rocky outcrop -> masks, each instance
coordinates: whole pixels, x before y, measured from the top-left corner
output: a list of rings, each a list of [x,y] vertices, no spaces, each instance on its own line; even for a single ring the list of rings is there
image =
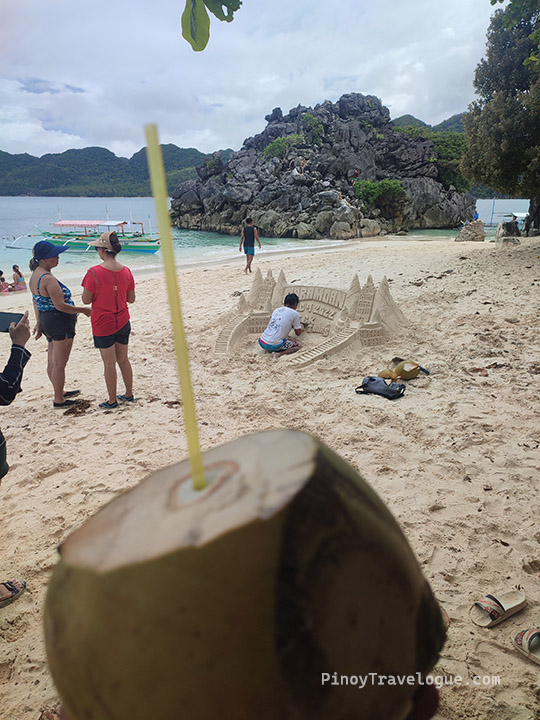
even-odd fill
[[[266,116],[267,126],[262,133],[246,140],[240,150],[231,154],[226,163],[218,152],[197,169],[200,180],[184,182],[173,194],[170,217],[177,227],[238,234],[246,217],[251,216],[262,235],[274,237],[329,238],[341,239],[370,236],[415,228],[450,228],[472,218],[474,198],[441,185],[433,158],[432,142],[395,132],[387,109],[373,96],[347,94],[334,103],[327,101],[312,108],[297,106],[285,116],[278,107]],[[397,195],[385,195],[370,205],[356,198],[354,187],[357,180],[381,181],[386,179],[399,180],[402,188]]]
[[[506,245],[516,245],[521,243],[519,238],[521,234],[518,225],[516,221],[510,221],[508,222],[499,222],[497,228],[495,236],[495,242],[498,247]]]
[[[466,242],[471,241],[484,242],[486,238],[486,235],[483,222],[480,220],[475,220],[463,226],[455,239],[455,242]]]

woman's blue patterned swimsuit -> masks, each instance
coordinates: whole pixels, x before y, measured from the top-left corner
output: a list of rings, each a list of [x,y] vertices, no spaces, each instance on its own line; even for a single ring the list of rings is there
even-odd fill
[[[44,312],[53,311],[56,309],[53,302],[50,297],[45,297],[39,294],[39,286],[42,278],[46,275],[50,275],[52,273],[43,273],[38,280],[37,287],[38,294],[31,294],[36,304],[38,311]],[[72,299],[71,291],[64,284],[57,280],[62,291],[66,304],[73,305],[74,307],[74,302]]]

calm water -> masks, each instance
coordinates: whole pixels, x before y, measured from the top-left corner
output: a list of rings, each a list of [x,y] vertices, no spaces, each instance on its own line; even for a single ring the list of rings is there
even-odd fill
[[[103,220],[107,219],[143,222],[145,231],[158,231],[153,198],[86,198],[0,197],[0,267],[7,276],[13,264],[19,265],[24,275],[28,267],[32,247],[39,239],[38,227],[44,230],[50,230],[53,223],[60,218],[64,220]],[[177,263],[187,266],[202,262],[216,262],[238,258],[239,237],[228,236],[215,233],[173,229],[174,250]],[[62,278],[80,278],[87,268],[96,263],[95,252],[79,253],[65,252],[61,258]],[[316,247],[337,245],[336,241],[327,241],[268,238],[260,238],[263,246],[262,254],[274,250],[308,249]],[[162,252],[151,255],[127,253],[122,258],[135,273],[159,271],[162,267]],[[17,247],[6,247],[14,238],[30,234],[36,235],[17,240]]]
[[[144,223],[145,230],[158,231],[153,198],[104,198],[0,197],[0,268],[9,276],[12,264],[18,264],[26,275],[33,244],[39,239],[37,227],[48,229],[60,217],[65,220],[83,219],[104,220],[108,217],[112,220],[132,220]],[[187,266],[202,262],[216,262],[238,258],[239,238],[201,231],[173,230],[175,256],[178,264]],[[528,200],[496,200],[494,206],[492,200],[478,200],[477,207],[481,220],[487,223],[503,219],[502,215],[514,212],[527,212]],[[79,278],[96,260],[95,254],[90,252],[85,254],[67,252],[61,257],[62,279]],[[263,237],[263,253],[278,250],[308,249],[341,244],[336,241],[320,240],[277,239]],[[162,254],[160,250],[154,255],[127,253],[123,257],[135,273],[158,271],[162,266]],[[456,230],[423,230],[409,232],[408,238],[428,240],[446,238],[450,241],[456,236]],[[36,237],[27,237],[19,241],[16,247],[6,247],[14,238],[35,233]]]

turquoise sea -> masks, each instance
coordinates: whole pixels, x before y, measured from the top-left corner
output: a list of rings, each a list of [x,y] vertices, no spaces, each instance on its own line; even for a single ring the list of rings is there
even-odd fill
[[[132,220],[144,223],[145,230],[158,231],[153,198],[0,197],[0,268],[9,276],[12,264],[20,265],[22,273],[26,274],[33,244],[39,240],[37,227],[50,230],[51,224],[60,218],[64,220]],[[201,231],[173,230],[175,256],[178,264],[185,267],[206,263],[216,263],[238,258],[239,238]],[[529,200],[477,200],[477,208],[481,219],[486,223],[499,221],[513,212],[527,212]],[[304,250],[339,245],[342,242],[327,240],[302,240],[286,238],[270,238],[262,237],[262,254],[278,251]],[[62,262],[62,279],[81,278],[88,267],[96,262],[94,253],[63,253]],[[126,253],[125,261],[136,274],[160,271],[162,266],[162,254],[159,250],[155,255]],[[406,238],[424,240],[442,239],[454,240],[456,230],[423,230],[409,232]],[[8,247],[18,236],[28,236],[18,240],[16,246]]]

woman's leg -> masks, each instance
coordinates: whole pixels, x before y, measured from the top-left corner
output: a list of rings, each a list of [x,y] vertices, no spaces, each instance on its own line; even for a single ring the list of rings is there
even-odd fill
[[[64,403],[65,370],[71,351],[73,343],[73,338],[69,338],[62,340],[54,340],[49,343],[48,352],[48,356],[50,367],[48,363],[48,372],[54,391],[54,402],[59,403]]]
[[[133,376],[132,367],[128,358],[128,344],[115,343],[115,349],[116,361],[120,369],[123,380],[125,384],[125,395],[129,398],[133,396]]]
[[[53,372],[52,374],[53,366],[53,342],[48,342],[47,368],[47,375],[52,385],[53,382]]]
[[[104,374],[108,395],[108,402],[112,404],[117,402],[116,396],[117,384],[116,359],[115,348],[114,344],[107,348],[99,348],[104,365]]]

